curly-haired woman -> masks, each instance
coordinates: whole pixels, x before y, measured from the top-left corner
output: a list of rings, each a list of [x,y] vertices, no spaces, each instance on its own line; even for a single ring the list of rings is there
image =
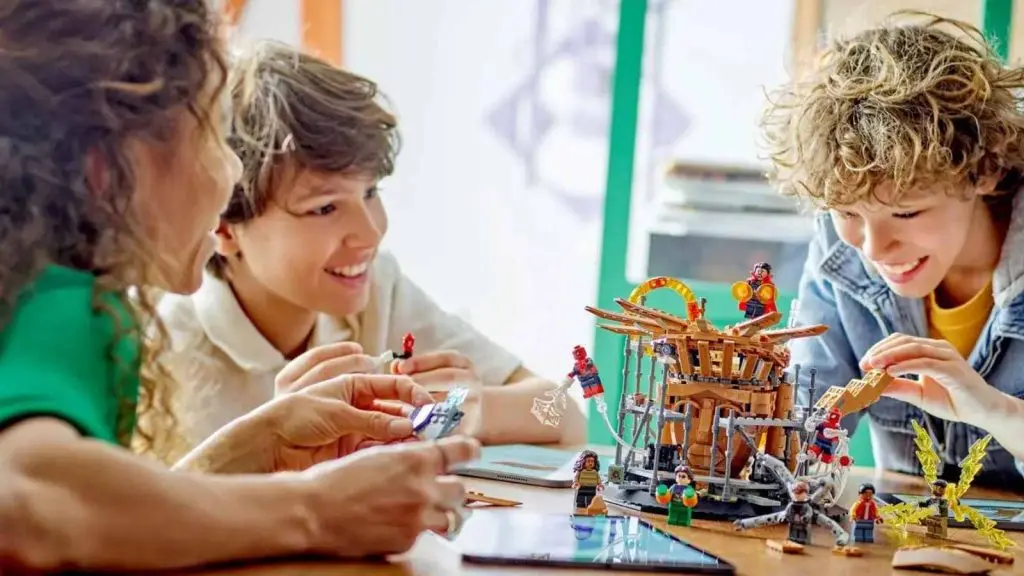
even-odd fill
[[[267,405],[225,427],[186,459],[187,466],[211,471],[259,473],[291,468],[284,474],[215,476],[166,470],[151,460],[129,454],[128,445],[160,455],[173,445],[172,382],[159,367],[163,348],[150,288],[186,293],[196,290],[215,243],[212,234],[241,166],[224,142],[222,98],[226,65],[216,20],[204,0],[8,0],[0,8],[0,191],[0,493],[0,573],[8,569],[126,568],[152,570],[227,560],[310,552],[354,556],[395,552],[408,548],[421,530],[451,525],[451,510],[463,503],[463,487],[438,476],[450,465],[476,456],[477,444],[469,439],[371,449],[338,460],[366,439],[342,434],[355,421],[394,422],[409,435],[412,427],[400,417],[354,407],[374,395],[430,401],[423,389],[400,377],[347,377],[321,383]]]
[[[776,94],[764,120],[776,181],[783,193],[807,200],[821,210],[799,290],[798,323],[824,323],[831,328],[823,337],[792,342],[793,362],[815,367],[820,381],[839,386],[871,369],[883,369],[896,376],[883,399],[868,409],[874,456],[883,468],[919,474],[911,422],[925,419],[947,473],[953,473],[973,442],[989,432],[995,437],[979,481],[1021,487],[1024,427],[1024,275],[1024,209],[1019,192],[1024,172],[1024,115],[1021,98],[1024,69],[1002,65],[975,27],[926,14],[903,14],[904,19],[832,43],[810,80],[785,87]],[[851,430],[859,416],[846,423]]]

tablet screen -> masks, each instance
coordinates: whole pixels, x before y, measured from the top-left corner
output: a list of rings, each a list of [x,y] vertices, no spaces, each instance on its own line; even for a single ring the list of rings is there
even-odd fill
[[[569,566],[629,570],[664,570],[724,574],[732,574],[734,569],[727,562],[684,542],[636,517],[550,515],[518,510],[480,510],[473,513],[465,522],[454,542],[466,561],[493,564],[520,564],[544,566]]]

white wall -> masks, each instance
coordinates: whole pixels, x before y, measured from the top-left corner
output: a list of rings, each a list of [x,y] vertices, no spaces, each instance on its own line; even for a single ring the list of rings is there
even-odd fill
[[[347,0],[344,54],[348,68],[377,80],[393,102],[401,121],[405,143],[395,175],[383,188],[392,224],[386,243],[399,257],[407,272],[448,308],[461,314],[504,345],[522,355],[534,369],[553,376],[565,373],[574,344],[590,344],[593,323],[582,307],[595,299],[599,240],[599,218],[580,219],[544,185],[531,184],[523,163],[487,121],[504,100],[528,82],[533,70],[534,1],[514,0],[409,2],[405,0]],[[566,188],[572,200],[599,206],[603,188],[607,137],[589,140],[575,137],[564,126],[572,119],[574,99],[566,97],[572,62],[554,63],[535,96],[554,112],[555,127],[543,145],[537,168],[544,180]],[[562,21],[553,13],[553,26],[566,25],[569,4],[562,1]],[[528,98],[519,105],[523,115],[531,112]],[[528,132],[520,119],[520,134]]]
[[[611,83],[618,2],[611,0],[432,0],[345,0],[343,23],[345,67],[378,81],[399,115],[405,143],[395,174],[383,187],[392,225],[385,244],[397,254],[408,274],[441,302],[526,359],[537,371],[555,376],[565,372],[572,345],[592,342],[592,318],[581,309],[596,299]],[[709,3],[698,0],[651,0],[652,16],[648,24],[644,94],[635,193],[635,230],[641,230],[660,162],[667,157],[746,164],[757,163],[756,120],[762,101],[761,86],[781,80],[793,0],[769,3],[747,0]],[[268,37],[298,44],[300,27],[297,2],[251,0],[241,25],[242,37]],[[518,139],[529,141],[529,119],[547,111],[551,125],[541,140],[531,146],[533,161],[522,159],[488,120],[519,89]],[[655,87],[671,100],[687,129],[655,149],[651,143]],[[638,255],[634,241],[633,259],[644,259],[643,233]],[[554,55],[575,38],[577,49]]]

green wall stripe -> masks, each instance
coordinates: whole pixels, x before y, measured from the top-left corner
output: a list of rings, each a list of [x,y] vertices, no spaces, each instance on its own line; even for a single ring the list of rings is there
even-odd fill
[[[613,310],[615,298],[627,296],[632,289],[625,277],[632,188],[647,7],[647,0],[622,0],[620,4],[616,60],[613,82],[606,188],[604,204],[602,241],[600,257],[597,306]],[[602,375],[606,400],[612,413],[617,410],[621,389],[623,337],[596,328],[595,341],[592,356]],[[596,412],[596,403],[589,401],[588,435],[591,442],[610,445],[614,441],[602,419]]]
[[[982,18],[983,26],[983,33],[992,45],[995,52],[1004,62],[1008,61],[1011,36],[1012,17],[1014,0],[984,0]]]

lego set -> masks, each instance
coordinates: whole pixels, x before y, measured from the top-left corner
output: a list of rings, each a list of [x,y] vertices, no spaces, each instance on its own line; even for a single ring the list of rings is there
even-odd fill
[[[848,438],[838,424],[842,413],[866,406],[879,397],[887,376],[873,373],[863,380],[827,391],[813,408],[795,405],[798,366],[788,375],[789,353],[784,344],[792,339],[816,336],[828,330],[824,325],[770,329],[780,321],[768,264],[758,264],[748,281],[735,285],[733,292],[745,313],[765,312],[721,331],[704,318],[706,304],[678,279],[658,277],[641,284],[627,300],[617,300],[621,313],[586,307],[589,312],[608,322],[600,327],[626,337],[622,393],[615,424],[611,422],[598,369],[580,345],[573,350],[574,366],[561,387],[535,402],[534,415],[543,422],[556,426],[569,386],[578,378],[584,397],[594,402],[617,443],[614,463],[608,467],[607,502],[641,511],[667,514],[672,500],[659,493],[659,486],[674,481],[677,469],[684,466],[693,485],[703,486],[701,499],[692,508],[693,516],[727,519],[747,518],[783,510],[789,501],[789,485],[803,478],[824,486],[820,504],[830,517],[841,522],[846,512],[834,506],[834,499],[842,490],[849,465]],[[662,288],[673,290],[686,301],[687,319],[643,305],[647,293]]]
[[[931,537],[944,538],[948,511],[971,520],[997,549],[1013,544],[994,524],[958,501],[980,467],[987,439],[978,442],[962,465],[964,478],[954,486],[935,478],[935,457],[928,434],[917,425],[919,456],[933,495],[917,505],[878,506],[872,484],[863,484],[849,513],[837,506],[851,464],[848,433],[840,426],[843,415],[864,410],[879,398],[893,377],[883,371],[873,371],[842,386],[830,386],[811,407],[796,404],[801,366],[790,364],[789,340],[818,336],[829,328],[822,325],[773,328],[780,322],[770,264],[758,263],[747,280],[735,284],[731,291],[745,317],[738,323],[720,330],[705,319],[706,300],[697,298],[681,280],[655,277],[638,286],[628,299],[616,299],[620,312],[587,307],[587,311],[605,321],[600,328],[626,336],[620,401],[613,424],[598,368],[581,345],[572,349],[573,367],[559,386],[534,402],[533,414],[540,422],[557,427],[570,389],[577,381],[585,399],[593,402],[616,442],[614,463],[607,467],[605,484],[596,452],[582,452],[576,464],[576,514],[585,515],[606,513],[605,502],[640,512],[665,514],[669,525],[690,526],[693,518],[732,520],[737,530],[784,523],[790,525],[787,542],[767,541],[769,549],[798,554],[810,541],[810,525],[828,527],[835,539],[835,553],[853,557],[863,554],[854,544],[875,542],[875,525],[886,522],[899,534],[910,524],[923,523]],[[686,318],[644,305],[648,292],[665,287],[685,300]],[[815,398],[815,370],[808,370],[806,398]]]

